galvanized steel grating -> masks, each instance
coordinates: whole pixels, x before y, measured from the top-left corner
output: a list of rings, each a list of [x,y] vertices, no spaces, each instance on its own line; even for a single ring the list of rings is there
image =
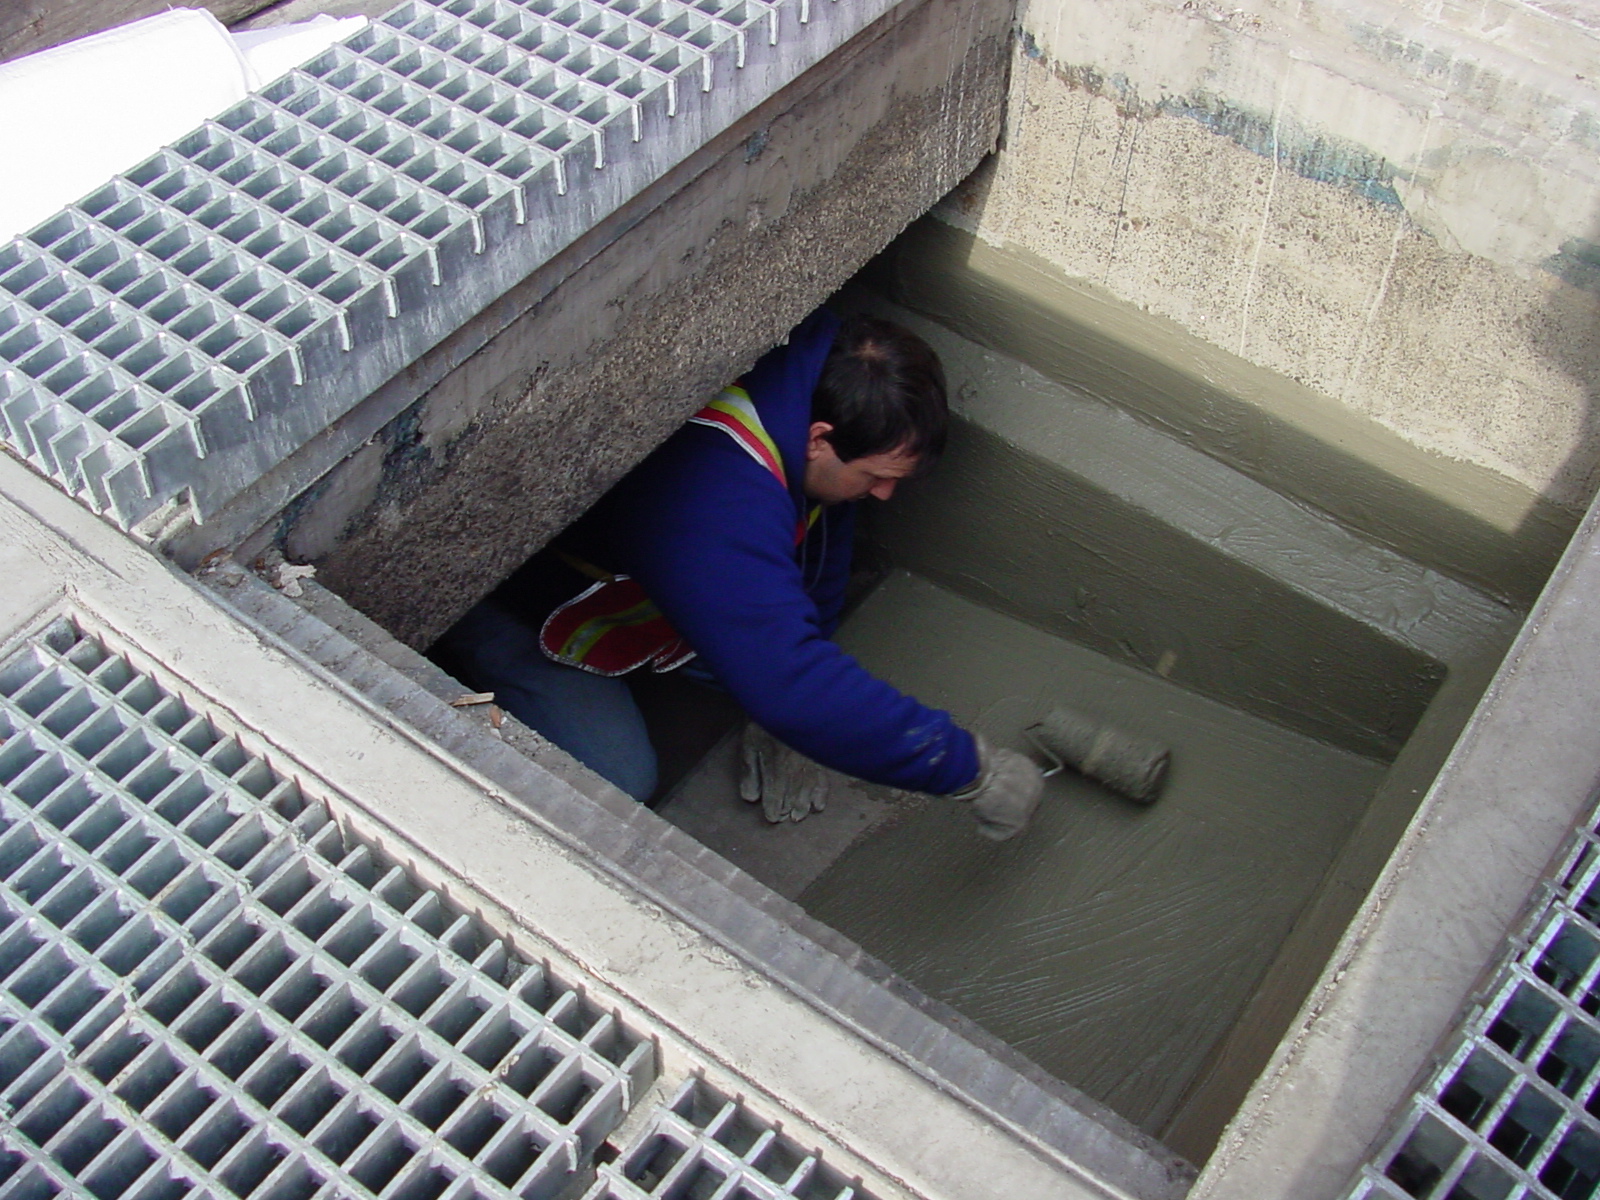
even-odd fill
[[[323,801],[102,641],[61,618],[0,662],[0,1196],[193,1197],[554,1197],[586,1179],[590,1157],[654,1079],[654,1047],[541,966],[520,958],[482,924],[336,824]]]
[[[706,1200],[872,1200],[856,1181],[847,1178],[782,1133],[777,1124],[760,1118],[739,1100],[728,1098],[698,1078],[691,1078],[680,1087],[670,1102],[659,1108],[637,1138],[611,1162],[599,1166],[598,1178],[583,1200],[678,1200],[691,1197]]]
[[[592,225],[892,5],[843,5],[834,0],[408,0],[379,20],[0,249],[0,436],[43,472],[126,529],[175,501],[203,519]]]
[[[1410,1104],[1378,1156],[1363,1171],[1349,1194],[1350,1200],[1415,1197],[1430,1200],[1519,1200],[1536,1197],[1575,1200],[1600,1194],[1600,823],[1591,818],[1563,867],[1548,886],[1549,897],[1517,939],[1487,995],[1458,1032],[1451,1051]]]

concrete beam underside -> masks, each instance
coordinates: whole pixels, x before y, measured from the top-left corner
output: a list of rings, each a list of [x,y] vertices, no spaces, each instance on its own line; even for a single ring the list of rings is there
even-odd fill
[[[182,564],[229,546],[251,558],[273,542],[293,561],[314,561],[327,584],[411,646],[424,646],[584,508],[975,166],[998,138],[1009,52],[1010,8],[1006,3],[910,0],[751,114],[450,337],[217,518],[172,536],[166,548]]]

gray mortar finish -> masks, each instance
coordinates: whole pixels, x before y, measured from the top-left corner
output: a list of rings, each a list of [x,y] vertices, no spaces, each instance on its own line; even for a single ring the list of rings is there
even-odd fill
[[[1027,599],[1026,620],[1045,631],[1075,633],[1076,586],[1087,583],[1110,614],[1137,614],[1152,639],[1149,655],[1130,655],[1128,646],[1077,635],[1115,660],[1162,667],[1157,650],[1204,640],[1221,621],[1244,633],[1226,651],[1231,680],[1259,695],[1262,677],[1284,676],[1313,691],[1324,677],[1309,659],[1317,643],[1341,635],[1369,654],[1362,668],[1378,672],[1387,653],[1402,666],[1424,651],[1450,669],[1372,797],[1334,845],[1307,848],[1328,865],[1320,879],[1294,880],[1304,907],[1276,951],[1262,944],[1260,985],[1210,1026],[1212,1050],[1200,1065],[1190,1059],[1191,1090],[1162,1127],[1162,1138],[1192,1161],[1203,1161],[1290,1022],[1438,771],[1516,628],[1517,615],[1480,593],[1371,542],[1142,423],[856,288],[839,305],[907,322],[938,348],[962,413],[952,453],[957,464],[974,427],[996,455],[998,469],[976,480],[942,470],[867,512],[892,532],[907,524],[909,543],[948,568],[943,581],[963,597],[1011,613]],[[885,846],[909,835],[876,828],[912,816],[915,805],[898,807],[835,779],[824,818],[774,829],[737,798],[731,755],[714,754],[687,778],[662,815],[785,895],[794,896],[860,836]],[[1051,554],[1022,555],[1054,527],[1067,541],[1078,535],[1084,509],[1058,503],[1067,492],[1082,493],[1092,514],[1122,513],[1125,523],[1098,530],[1102,554],[1077,557],[1083,576],[1059,582]],[[1210,588],[1203,603],[1178,591],[1170,605],[1156,604],[1140,571],[1157,573],[1150,554],[1129,554],[1159,527],[1179,569]],[[1002,511],[1027,508],[1021,521],[992,522],[985,537],[945,539],[951,526],[918,522],[919,488],[939,493],[958,534],[998,494]],[[1249,618],[1265,588],[1278,620],[1297,616],[1322,631],[1302,642],[1256,638]],[[1085,703],[1092,689],[1071,694],[1041,693],[1027,712],[982,712],[979,721],[1006,721],[1009,736],[1057,703]],[[1019,459],[1041,481],[1072,477],[1073,489],[1017,490],[1014,477]],[[967,664],[933,686],[970,693],[982,672]],[[1117,1084],[1124,1096],[1146,1104],[1158,1090],[1148,1077]],[[1195,571],[1194,559],[1223,564],[1223,583],[1254,580],[1248,591],[1217,585],[1216,567]],[[1183,679],[1187,686],[1232,704],[1209,680]],[[1315,708],[1316,698],[1281,690],[1283,704]],[[1023,674],[1036,669],[1031,651],[1011,658]],[[931,657],[924,638],[904,657]],[[1347,698],[1372,708],[1357,688]],[[982,613],[979,628],[1004,619]],[[891,655],[887,670],[906,666]]]
[[[1181,1200],[1194,1176],[1194,1168],[1114,1113],[1056,1079],[948,1007],[922,994],[851,942],[636,803],[509,718],[496,732],[481,713],[449,707],[461,686],[339,598],[313,582],[300,602],[291,601],[233,563],[220,563],[203,576],[215,596],[262,637],[291,648],[316,673],[326,672],[384,714],[416,731],[485,780],[515,813],[638,892],[648,903],[659,904],[920,1075],[956,1096],[1046,1157],[1068,1177],[1104,1196],[1143,1200]]]
[[[827,775],[826,819],[773,823],[766,820],[760,804],[744,801],[740,795],[740,731],[736,729],[707,753],[655,809],[662,818],[787,899],[795,899],[858,840],[884,824],[901,820],[926,803],[945,803],[939,798],[870,785],[832,772]]]
[[[364,451],[358,439],[376,431],[353,424],[343,440],[350,459],[301,503],[244,544],[247,557],[276,540],[293,560],[314,560],[331,586],[413,646],[425,644],[581,511],[727,381],[737,375],[976,164],[996,138],[1008,56],[1009,5],[930,0],[902,5],[718,140],[646,204],[630,212],[519,296],[521,311],[490,309],[492,337],[473,355],[474,326],[461,330],[449,372],[436,374],[426,359],[409,372],[430,389],[413,414],[391,425]],[[178,560],[193,563],[228,543],[210,540],[202,527],[171,543]]]
[[[1453,666],[1418,725],[1387,773],[1226,1036],[1217,1044],[1178,1111],[1162,1133],[1164,1143],[1197,1163],[1206,1160],[1268,1063],[1292,1028],[1392,855],[1466,725],[1517,629],[1512,628],[1473,658]]]
[[[1148,671],[1162,666],[1178,682],[1256,714],[1368,756],[1392,758],[1409,735],[1444,673],[1441,665],[1280,584],[1107,492],[1086,484],[975,424],[959,420],[939,476],[873,521],[873,531],[894,561],[982,603]]]
[[[1546,499],[1526,497],[1520,486],[1484,468],[1421,450],[1370,420],[1346,412],[1310,388],[1198,340],[1169,321],[1133,310],[1081,281],[1072,280],[1020,247],[993,247],[932,217],[922,220],[874,266],[873,283],[891,297],[988,348],[1026,364],[1048,378],[1129,412],[1284,496],[1321,511],[1360,535],[1453,579],[1462,580],[1520,610],[1531,604],[1576,524],[1575,513]],[[1474,514],[1521,512],[1527,510],[1509,531]]]
[[[890,559],[974,600],[1116,658],[1163,674],[1205,695],[1361,754],[1391,759],[1410,734],[1447,668],[1504,639],[1517,620],[1515,612],[1479,591],[1368,541],[1172,436],[863,291],[849,302],[904,322],[930,341],[945,363],[958,415],[948,454],[937,472],[902,489],[892,504],[869,506],[871,536]]]
[[[1117,796],[1070,770],[1050,778],[1034,821],[1023,835],[996,847],[978,838],[964,806],[936,799],[900,823],[861,839],[799,898],[806,910],[1061,1078],[1158,1136],[1239,1011],[1385,774],[1383,764],[1270,724],[961,598],[912,575],[896,573],[841,629],[841,644],[876,674],[980,731],[994,744],[1029,752],[1023,729],[1059,704],[1073,704],[1134,735],[1172,747],[1171,773],[1161,798],[1147,807]]]
[[[1210,548],[1393,641],[1445,664],[1457,661],[1518,620],[1520,614],[1471,585],[1423,565],[1270,488],[1191,444],[1079,389],[1056,382],[1025,363],[995,353],[946,328],[860,290],[850,300],[915,329],[938,350],[952,385],[954,411],[1008,442],[1122,500]]]

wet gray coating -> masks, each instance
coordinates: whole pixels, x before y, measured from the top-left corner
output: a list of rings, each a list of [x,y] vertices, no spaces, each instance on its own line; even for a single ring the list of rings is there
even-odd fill
[[[1295,382],[1230,354],[1061,272],[1019,247],[996,248],[929,216],[903,235],[876,266],[878,281],[896,299],[1042,374],[1130,412],[1281,494],[1329,514],[1363,536],[1453,578],[1467,580],[1521,608],[1533,601],[1576,523],[1577,514],[1488,469],[1420,450],[1379,425]]]
[[[801,904],[931,995],[949,1003],[1047,1069],[1154,1133],[1177,1110],[1186,1088],[1235,1019],[1383,777],[1384,765],[1260,720],[962,598],[913,575],[896,572],[852,616],[840,638],[870,669],[1002,744],[1024,749],[1023,728],[1062,702],[1092,697],[1096,709],[1128,731],[1172,746],[1172,768],[1163,796],[1153,807],[1133,806],[1073,773],[1050,778],[1035,824],[1004,845],[986,842],[957,802],[938,801],[856,844],[802,895]]]
[[[1326,515],[1278,493],[1177,437],[870,294],[858,290],[844,304],[902,321],[930,342],[944,362],[958,416],[948,453],[937,471],[904,487],[889,506],[867,505],[871,536],[890,560],[978,601],[1277,722],[1364,754],[1391,757],[1406,739],[1446,668],[1470,657],[1516,622],[1516,613],[1484,592],[1364,539]]]
[[[971,421],[957,421],[946,456],[933,476],[906,488],[893,504],[871,513],[872,534],[893,561],[973,600],[1135,666],[1161,673],[1221,701],[1365,755],[1392,758],[1412,730],[1443,674],[1437,662],[1207,544],[1079,474],[1030,453]]]

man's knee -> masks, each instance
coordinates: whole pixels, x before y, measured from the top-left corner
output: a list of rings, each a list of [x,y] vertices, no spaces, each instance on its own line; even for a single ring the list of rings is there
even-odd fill
[[[593,675],[549,660],[539,648],[536,631],[488,600],[471,610],[434,648],[435,654],[461,671],[465,683],[495,693],[500,706],[640,803],[650,801],[658,782],[657,761],[641,716],[624,680]]]
[[[620,761],[614,768],[614,777],[603,771],[597,771],[638,803],[648,803],[653,798],[658,782],[658,774],[656,757],[653,751],[647,747],[648,753]]]

